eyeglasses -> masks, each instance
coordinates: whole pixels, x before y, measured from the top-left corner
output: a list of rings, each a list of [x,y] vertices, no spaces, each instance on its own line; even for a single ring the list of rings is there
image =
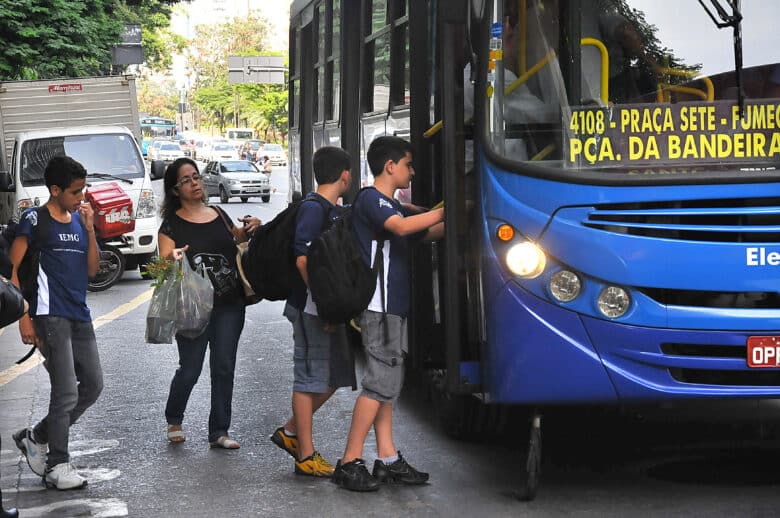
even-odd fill
[[[194,181],[200,182],[202,178],[202,174],[196,173],[191,176],[187,176],[182,178],[176,185],[176,187],[182,187],[191,183]]]

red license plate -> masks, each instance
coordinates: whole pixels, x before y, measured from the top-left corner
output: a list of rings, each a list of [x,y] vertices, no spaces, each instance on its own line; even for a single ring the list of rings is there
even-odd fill
[[[780,336],[750,336],[747,341],[747,361],[748,367],[755,368],[776,368],[780,367]]]

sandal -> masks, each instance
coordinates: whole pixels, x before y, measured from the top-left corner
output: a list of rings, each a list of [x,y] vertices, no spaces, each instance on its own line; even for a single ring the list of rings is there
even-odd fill
[[[172,443],[180,443],[185,441],[186,439],[181,425],[169,424],[167,428],[167,436],[168,440]]]
[[[240,444],[236,440],[232,439],[227,436],[221,436],[215,441],[210,442],[210,446],[213,448],[232,449],[240,449]]]

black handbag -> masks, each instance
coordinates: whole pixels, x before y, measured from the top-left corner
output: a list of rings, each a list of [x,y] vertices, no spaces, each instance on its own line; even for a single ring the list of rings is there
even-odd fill
[[[21,291],[10,281],[7,278],[0,276],[0,328],[4,327],[16,321],[27,312],[28,307],[27,303],[23,297]]]

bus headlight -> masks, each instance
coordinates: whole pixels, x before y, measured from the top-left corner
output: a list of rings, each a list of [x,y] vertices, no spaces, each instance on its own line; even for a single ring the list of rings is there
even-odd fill
[[[513,245],[508,251],[506,257],[506,264],[510,271],[516,275],[528,278],[534,278],[541,274],[545,267],[546,263],[546,258],[544,252],[535,244],[528,242]]]
[[[580,294],[581,288],[581,282],[578,276],[573,272],[566,270],[562,270],[552,275],[549,286],[550,291],[554,298],[560,302],[569,302],[573,300]]]
[[[616,286],[610,286],[601,291],[598,298],[598,305],[599,309],[603,315],[609,318],[617,318],[625,314],[630,305],[630,295],[623,289]]]

